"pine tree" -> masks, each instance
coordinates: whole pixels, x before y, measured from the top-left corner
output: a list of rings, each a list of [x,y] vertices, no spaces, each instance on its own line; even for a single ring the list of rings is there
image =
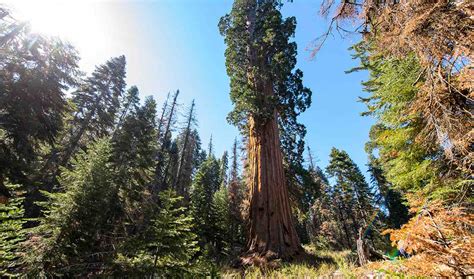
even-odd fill
[[[379,203],[388,211],[388,215],[385,221],[389,228],[399,228],[409,220],[409,214],[407,206],[403,203],[407,202],[403,198],[400,192],[394,189],[390,184],[385,177],[381,168],[380,164],[377,159],[370,155],[369,164],[369,171],[371,175],[371,182],[377,187],[379,195]]]
[[[121,127],[125,119],[131,112],[135,112],[138,108],[140,99],[139,98],[139,91],[137,87],[135,86],[131,86],[127,91],[121,101],[122,103],[120,107],[120,110],[118,120],[112,138],[114,138],[119,127],[120,128]]]
[[[22,256],[22,244],[26,238],[26,233],[23,226],[26,222],[24,215],[25,211],[22,204],[24,199],[21,195],[22,194],[19,190],[19,185],[13,185],[9,183],[6,183],[6,187],[14,196],[4,203],[0,203],[0,276],[5,277],[15,277],[20,275],[23,262]]]
[[[219,190],[214,193],[212,199],[210,217],[210,225],[212,233],[211,236],[212,254],[213,258],[217,261],[223,261],[224,258],[229,255],[231,247],[231,243],[230,218],[229,197],[227,188],[221,184]]]
[[[219,187],[220,183],[219,178],[219,164],[215,157],[211,155],[203,163],[197,172],[193,181],[192,187],[190,209],[193,218],[196,225],[195,228],[196,232],[199,237],[200,247],[204,248],[207,244],[211,244],[214,232],[212,229],[213,222],[211,217],[212,211],[211,206],[214,194]]]
[[[119,101],[124,92],[125,84],[125,65],[126,63],[124,55],[110,59],[104,64],[96,67],[95,71],[80,86],[78,90],[72,93],[72,101],[77,108],[69,134],[69,137],[60,158],[58,165],[63,167],[66,164],[85,138],[94,139],[108,135],[115,122],[117,113],[120,105]]]
[[[160,269],[169,269],[172,271],[188,271],[187,269],[196,252],[199,251],[196,239],[196,235],[193,231],[193,219],[184,215],[185,208],[179,206],[179,202],[182,198],[177,196],[171,191],[167,191],[160,195],[160,200],[162,204],[158,217],[154,220],[153,229],[155,234],[154,241],[154,245],[156,245],[154,257],[154,267],[158,268],[160,274],[164,274]]]
[[[310,160],[310,171],[314,182],[318,187],[318,193],[309,211],[308,220],[309,218],[308,231],[311,242],[317,247],[323,249],[332,249],[337,250],[350,248],[351,246],[350,241],[345,234],[346,224],[340,222],[346,222],[347,220],[341,220],[340,216],[341,210],[340,197],[338,192],[332,192],[328,179],[322,170],[314,164],[313,160]]]
[[[27,267],[31,275],[60,276],[86,276],[103,271],[114,257],[115,252],[114,248],[123,234],[122,227],[119,221],[123,215],[119,195],[119,187],[115,183],[115,174],[110,163],[111,150],[110,143],[106,140],[99,140],[85,152],[81,151],[72,162],[74,166],[73,170],[63,169],[60,180],[61,185],[65,191],[56,193],[43,193],[48,196],[48,201],[44,204],[46,216],[41,219],[40,225],[33,230],[34,234],[29,240],[28,244],[30,248]]]
[[[168,98],[164,105],[163,110],[158,129],[158,134],[157,138],[159,143],[159,147],[156,159],[157,164],[155,170],[155,180],[153,189],[154,193],[154,197],[157,198],[156,193],[169,187],[169,176],[168,178],[170,161],[168,157],[171,146],[172,140],[171,132],[173,129],[176,119],[177,104],[177,100],[179,93],[178,89],[173,96],[173,101],[168,106]],[[174,179],[176,172],[174,172],[171,177]],[[165,122],[166,124],[163,130],[162,129]],[[166,118],[162,117],[166,114]]]
[[[331,11],[336,11],[328,31],[320,38],[322,43],[331,33],[332,29],[347,31],[344,27],[340,29],[340,23],[360,20],[355,31],[363,30],[363,41],[356,46],[370,49],[370,54],[363,59],[383,61],[384,67],[389,66],[394,60],[409,62],[405,66],[407,71],[398,73],[391,82],[382,82],[382,87],[398,88],[401,92],[396,90],[386,95],[406,97],[407,89],[411,88],[418,93],[405,106],[409,108],[401,117],[415,114],[419,121],[417,125],[418,131],[414,136],[417,142],[431,147],[436,145],[441,147],[442,156],[448,158],[447,163],[449,167],[468,176],[472,173],[473,151],[472,126],[472,73],[473,52],[470,46],[474,44],[473,30],[465,27],[472,25],[471,11],[472,7],[470,1],[409,1],[400,6],[400,1],[377,2],[367,1],[348,2],[343,0],[336,9],[331,8],[337,1],[323,1],[323,13],[326,17]],[[397,103],[403,100],[391,99]],[[416,73],[411,73],[416,68]]]
[[[58,185],[57,179],[60,174],[61,167],[66,167],[75,153],[81,148],[83,148],[88,144],[102,137],[110,135],[116,123],[116,117],[120,108],[120,101],[125,89],[125,69],[126,61],[124,55],[107,60],[105,64],[97,66],[91,76],[80,82],[78,89],[72,93],[72,102],[75,107],[75,112],[68,124],[67,130],[60,140],[60,144],[52,149],[43,167],[39,179],[43,185],[43,190],[51,191]],[[38,211],[32,214],[38,216]]]
[[[154,217],[150,226],[144,234],[137,241],[130,243],[124,247],[123,252],[118,255],[116,261],[117,266],[115,273],[118,277],[124,275],[145,277],[148,276],[180,277],[191,274],[196,273],[196,267],[193,262],[195,254],[199,251],[196,238],[198,237],[194,232],[193,219],[186,214],[186,209],[180,205],[182,202],[182,197],[176,195],[174,191],[170,189],[159,193],[160,209],[158,214]]]
[[[281,5],[278,1],[235,0],[231,13],[221,18],[219,25],[222,34],[228,47],[226,51],[226,61],[227,71],[231,81],[231,99],[235,106],[228,118],[230,122],[239,127],[243,135],[248,136],[248,148],[250,203],[249,213],[250,235],[248,246],[249,261],[255,256],[290,258],[300,252],[301,248],[293,223],[284,169],[280,134],[285,135],[286,129],[294,129],[297,116],[309,106],[311,91],[302,85],[302,74],[300,70],[292,71],[296,63],[296,44],[288,40],[294,34],[296,23],[294,18],[283,19],[279,9]]]
[[[176,184],[178,170],[180,157],[179,150],[179,143],[177,138],[173,138],[166,150],[166,157],[163,159],[165,160],[164,173],[162,184],[167,189],[171,187]],[[171,139],[171,134],[169,136]]]
[[[159,143],[163,135],[163,130],[162,132],[165,122],[166,119],[165,119],[168,107],[168,104],[170,96],[170,92],[168,92],[167,96],[163,105],[162,110],[160,117],[158,121],[158,126],[157,131],[158,129],[157,139]]]
[[[55,38],[50,38],[37,34],[33,34],[27,24],[16,20],[5,7],[1,7],[0,30],[1,59],[0,74],[0,105],[1,109],[0,118],[0,196],[8,197],[10,195],[4,183],[7,179],[12,183],[23,185],[32,185],[25,190],[29,192],[36,191],[36,185],[31,181],[33,176],[37,176],[38,157],[44,156],[43,150],[51,148],[55,143],[55,139],[63,128],[63,116],[69,109],[65,95],[66,91],[76,86],[79,73],[77,64],[79,59],[77,52],[72,46]],[[26,210],[30,212],[30,193],[26,195],[28,205]]]
[[[333,148],[330,154],[330,161],[327,170],[328,175],[336,180],[331,194],[337,207],[336,209],[339,221],[342,225],[342,230],[345,234],[348,246],[351,247],[357,238],[359,229],[368,230],[373,215],[375,211],[373,204],[373,196],[365,179],[358,167],[350,158],[346,152]]]
[[[458,215],[457,220],[461,220],[466,213],[463,205],[471,205],[469,185],[472,185],[472,181],[462,168],[453,167],[453,163],[446,151],[454,150],[449,139],[441,144],[435,140],[425,140],[431,136],[425,133],[437,134],[441,130],[432,126],[440,111],[433,111],[432,107],[424,109],[421,114],[419,104],[427,90],[422,86],[433,82],[432,78],[426,79],[426,69],[416,54],[409,53],[403,57],[389,57],[373,48],[370,43],[363,42],[354,46],[355,56],[361,59],[361,69],[369,70],[370,76],[369,80],[363,83],[365,90],[370,94],[368,98],[361,98],[368,108],[366,115],[372,115],[376,120],[376,124],[371,127],[370,140],[367,144],[367,152],[376,159],[376,167],[382,171],[383,176],[379,175],[380,171],[375,169],[378,185],[389,184],[389,191],[384,190],[380,192],[403,194],[401,198],[389,196],[389,201],[400,200],[388,205],[395,211],[403,207],[399,201],[407,199],[411,213],[415,214],[401,229],[388,231],[391,235],[392,244],[400,243],[398,249],[407,250],[417,255],[406,260],[406,266],[417,266],[416,270],[409,270],[411,274],[424,275],[447,274],[438,270],[444,270],[452,274],[462,274],[465,262],[454,260],[449,268],[442,262],[444,258],[449,257],[456,251],[469,250],[467,244],[452,245],[457,237],[451,233],[456,231],[455,235],[462,235],[468,233],[461,228],[466,228],[465,221],[456,221],[446,216]],[[438,229],[437,233],[432,234],[426,224],[432,224],[435,222]],[[428,243],[444,243],[441,249]],[[449,244],[443,242],[448,236],[453,241]],[[387,225],[398,226],[401,222],[391,222]],[[435,76],[443,76],[441,68]],[[454,101],[447,106],[457,106]],[[426,112],[434,114],[427,118]],[[407,235],[413,236],[408,242]],[[430,267],[424,270],[419,267]],[[438,228],[446,228],[444,232]],[[444,103],[448,98],[437,104]],[[447,134],[445,139],[451,138]],[[445,106],[442,111],[447,111]],[[457,120],[462,120],[461,116]]]
[[[338,188],[344,192],[344,194],[350,194],[347,197],[347,201],[355,208],[358,219],[361,220],[363,225],[367,226],[369,222],[369,216],[373,209],[373,196],[363,175],[356,164],[352,161],[347,153],[333,148],[330,154],[330,162],[327,168],[328,174],[336,179],[336,188]]]
[[[208,145],[207,154],[209,156],[214,156],[213,138],[212,135],[211,133]]]
[[[192,126],[196,124],[195,113],[195,104],[193,100],[186,119],[186,126],[181,133],[181,145],[179,163],[175,180],[174,188],[180,195],[188,197],[189,191],[189,183],[191,179],[192,171],[192,162],[195,145],[193,145],[192,132]]]
[[[201,147],[201,139],[197,130],[195,128],[192,133],[192,139],[194,143],[193,144],[195,147],[193,151],[193,155],[194,159],[192,161],[193,175],[194,175],[196,171],[205,160],[206,160],[207,156],[206,152]]]
[[[232,242],[232,246],[240,246],[244,244],[245,238],[245,227],[243,215],[242,210],[244,199],[245,194],[244,183],[243,184],[239,175],[239,169],[238,142],[235,138],[232,150],[232,163],[230,169],[230,173],[228,189],[229,199],[230,221],[230,230]]]
[[[124,118],[121,125],[117,128],[111,141],[112,150],[111,153],[111,160],[112,166],[116,172],[116,183],[120,188],[119,194],[124,207],[132,223],[137,221],[143,219],[142,212],[146,207],[148,196],[150,192],[147,186],[153,182],[154,175],[155,161],[157,151],[156,134],[156,125],[155,121],[156,113],[156,102],[150,97],[145,99],[144,105],[139,106],[139,99],[134,97],[135,101],[130,106],[129,112]]]
[[[221,187],[223,187],[227,188],[228,182],[228,174],[227,176],[228,168],[228,152],[226,151],[225,150],[219,162],[220,164],[220,170],[219,179],[221,182]]]
[[[337,226],[339,233],[332,232],[329,234],[335,235],[339,235],[337,240],[339,248],[350,249],[354,249],[356,241],[357,234],[357,230],[360,226],[357,222],[357,220],[355,216],[356,214],[353,209],[354,205],[352,194],[349,189],[341,185],[337,185],[331,189],[331,201],[333,204],[332,208],[333,212],[333,218],[334,216],[337,224],[331,224],[331,226],[334,230]]]

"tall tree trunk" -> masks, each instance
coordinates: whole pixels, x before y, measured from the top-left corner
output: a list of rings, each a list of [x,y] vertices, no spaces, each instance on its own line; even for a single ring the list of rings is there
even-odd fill
[[[156,193],[166,189],[168,187],[165,184],[167,173],[163,171],[165,156],[166,142],[166,138],[170,130],[177,102],[177,98],[179,94],[179,90],[177,90],[173,97],[173,102],[172,102],[166,126],[163,134],[158,136],[158,140],[162,140],[160,149],[157,154],[157,163],[155,169],[155,182],[152,186],[152,191]],[[158,128],[161,130],[161,127]]]
[[[183,170],[184,163],[187,150],[187,147],[191,130],[191,126],[193,119],[194,110],[195,104],[193,99],[191,106],[187,122],[185,137],[181,154],[179,162],[178,169],[174,185],[173,189],[174,188],[180,196],[188,196],[185,192],[184,186],[181,182],[181,178]]]
[[[339,216],[339,224],[342,224],[346,238],[347,244],[347,248],[350,249],[352,248],[352,243],[348,228],[347,229],[346,219],[344,216],[344,212],[345,212],[342,207],[338,204],[338,211],[337,209]]]
[[[170,98],[170,93],[168,92],[167,96],[162,109],[162,113],[158,122],[157,134],[158,138],[158,142],[160,142],[162,135],[162,129],[166,112],[168,106],[169,96]]]
[[[280,140],[277,111],[274,107],[271,117],[263,119],[250,113],[248,120],[248,161],[249,219],[249,231],[247,249],[247,257],[243,257],[243,264],[257,264],[258,258],[261,257],[268,261],[277,258],[289,260],[304,252],[302,248],[296,231],[293,222],[283,162],[283,157],[280,145]],[[272,100],[275,95],[272,75],[261,75],[254,73],[254,66],[259,65],[259,70],[265,73],[269,70],[269,56],[262,55],[260,50],[254,47],[254,43],[249,43],[246,50],[248,59],[247,79],[253,89],[259,93],[257,97],[263,111],[272,106]],[[245,6],[247,7],[246,24],[250,42],[256,42],[255,34],[256,28],[257,10],[261,0],[246,0]]]
[[[256,255],[264,257],[268,259],[279,258],[290,259],[303,251],[293,224],[283,164],[283,159],[280,147],[280,141],[277,120],[277,115],[275,111],[274,117],[262,125],[258,125],[252,116],[249,120],[248,159],[248,169],[249,173],[248,180],[250,195],[249,222],[250,229],[249,233],[248,250],[249,255]]]

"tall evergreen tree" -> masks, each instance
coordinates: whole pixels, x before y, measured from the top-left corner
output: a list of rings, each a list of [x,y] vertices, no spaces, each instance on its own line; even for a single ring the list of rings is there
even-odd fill
[[[59,162],[59,166],[64,166],[80,145],[80,142],[86,138],[95,139],[109,134],[116,120],[116,115],[120,106],[120,98],[123,95],[125,87],[125,56],[121,56],[110,59],[104,64],[96,67],[95,71],[80,86],[78,90],[72,93],[72,100],[77,108],[69,134],[69,138],[65,146]]]
[[[370,97],[361,99],[368,107],[367,115],[371,115],[376,119],[376,123],[371,129],[367,150],[375,159],[392,191],[399,192],[407,199],[411,212],[416,213],[400,230],[390,230],[392,243],[403,243],[400,247],[418,256],[409,258],[405,267],[414,266],[409,272],[434,276],[444,273],[438,271],[442,269],[451,274],[465,274],[464,266],[468,264],[461,259],[453,260],[454,249],[467,255],[471,249],[461,241],[467,221],[459,221],[460,226],[455,225],[448,216],[458,215],[457,220],[462,220],[466,213],[462,206],[472,204],[472,177],[460,166],[469,161],[468,155],[462,159],[455,154],[459,151],[460,142],[455,139],[464,132],[465,124],[453,125],[453,121],[462,124],[465,119],[462,113],[455,113],[458,117],[447,116],[465,106],[461,92],[457,91],[455,100],[451,99],[454,88],[445,86],[435,80],[444,77],[445,66],[452,68],[436,60],[436,74],[432,76],[432,63],[423,60],[426,44],[422,53],[407,53],[402,57],[390,56],[369,41],[354,45],[355,57],[361,59],[361,66],[354,70],[363,69],[369,70],[370,78],[363,84]],[[403,207],[400,200],[389,206],[395,211]],[[379,185],[386,183],[376,170]],[[443,142],[433,139],[433,135],[442,135]],[[448,268],[445,264],[448,257],[454,264]],[[451,81],[462,77],[457,70]],[[413,20],[425,21],[426,17],[414,17]],[[433,222],[437,224],[435,234],[431,229]],[[456,132],[446,127],[460,127]],[[430,47],[438,48],[439,44],[430,43]],[[450,118],[439,121],[442,114]],[[440,30],[428,28],[432,33]],[[451,21],[454,17],[442,17]],[[398,226],[397,222],[393,222],[392,226]],[[421,45],[409,44],[418,48]],[[443,239],[450,239],[449,244]],[[434,91],[438,97],[433,98]],[[430,17],[436,14],[429,12]],[[455,249],[452,243],[457,243]],[[440,242],[440,246],[433,245]],[[432,105],[433,100],[437,105]]]
[[[211,206],[214,194],[219,188],[220,183],[219,178],[219,163],[214,156],[209,156],[203,163],[197,172],[192,185],[190,209],[191,213],[196,225],[195,228],[199,238],[200,245],[203,249],[208,244],[212,243],[214,231],[212,230],[213,222],[211,217],[212,215],[212,210]]]
[[[158,137],[159,147],[156,160],[157,162],[155,170],[155,181],[153,187],[154,193],[154,197],[157,198],[156,192],[166,189],[170,186],[169,183],[169,171],[171,162],[169,156],[172,145],[172,137],[171,132],[175,124],[176,118],[177,105],[177,100],[179,93],[178,89],[173,96],[172,104],[168,104],[168,98],[164,105],[162,115],[166,114],[166,118],[161,117],[158,129]],[[174,179],[176,172],[171,172],[171,178]],[[174,154],[176,154],[177,150],[174,150]]]
[[[313,160],[310,160],[310,171],[313,181],[318,187],[317,195],[309,211],[309,219],[307,228],[311,242],[317,247],[323,249],[335,249],[335,250],[351,248],[350,242],[345,234],[346,230],[348,229],[346,224],[341,222],[347,222],[346,219],[341,218],[342,208],[340,196],[338,192],[334,192],[329,183],[328,179],[322,170],[314,164]]]
[[[160,210],[158,214],[154,217],[146,231],[140,235],[138,239],[122,247],[122,252],[118,254],[113,272],[115,276],[150,277],[163,276],[172,278],[200,274],[204,274],[203,270],[197,271],[194,262],[195,255],[199,250],[197,243],[197,236],[193,231],[193,219],[186,214],[186,208],[181,206],[182,201],[182,197],[178,196],[173,190],[169,189],[159,193]]]
[[[193,178],[197,170],[202,163],[205,159],[207,155],[206,154],[202,154],[200,138],[198,133],[196,129],[190,131],[186,150],[184,149],[185,154],[181,153],[179,155],[179,159],[183,158],[183,163],[181,166],[181,172],[179,181],[177,187],[182,188],[182,193],[185,202],[189,202],[189,196]],[[177,135],[177,145],[178,151],[183,151],[184,143],[184,139],[186,136],[186,132],[184,131]],[[180,156],[184,155],[184,157]]]
[[[143,219],[142,210],[146,208],[149,192],[147,186],[153,182],[154,174],[156,151],[157,153],[156,132],[156,124],[155,120],[156,112],[156,102],[150,97],[145,100],[144,105],[140,106],[138,98],[131,104],[128,115],[124,119],[122,125],[118,127],[111,141],[112,148],[111,160],[112,166],[116,172],[116,182],[120,189],[119,195],[127,214],[130,223]]]
[[[335,189],[337,188],[344,192],[344,195],[348,194],[349,195],[345,198],[356,211],[357,217],[363,223],[359,225],[367,226],[369,222],[369,217],[373,209],[373,195],[370,190],[368,183],[356,164],[352,161],[347,153],[333,148],[330,154],[330,160],[327,171],[330,176],[336,179]]]
[[[120,128],[128,115],[131,113],[135,112],[138,108],[140,99],[139,98],[139,91],[137,87],[135,86],[131,86],[127,91],[120,102],[122,103],[120,107],[119,116],[116,125],[116,129],[114,129],[113,138],[116,136],[117,128]]]
[[[228,182],[228,152],[226,151],[225,150],[219,162],[220,164],[220,171],[219,178],[221,182],[221,186],[227,188]]]
[[[406,202],[403,198],[401,193],[393,188],[387,180],[379,163],[377,159],[370,155],[369,164],[369,171],[371,175],[371,182],[376,186],[379,195],[378,202],[381,206],[385,208],[388,214],[385,221],[389,228],[399,228],[409,220],[409,216],[408,207],[404,203]]]
[[[158,121],[158,130],[157,139],[159,143],[163,134],[162,128],[163,130],[166,120],[166,115],[168,107],[168,103],[170,99],[170,91],[169,93],[168,91],[167,96],[163,105],[160,117]]]
[[[192,148],[193,154],[193,158],[194,159],[190,160],[192,165],[192,176],[193,178],[196,173],[196,172],[201,165],[205,160],[207,157],[206,151],[201,148],[201,139],[197,130],[198,129],[194,129],[192,132],[191,137],[192,144],[190,144],[194,147]]]
[[[59,188],[57,179],[60,174],[61,167],[66,167],[75,153],[81,148],[85,148],[87,144],[107,135],[111,134],[116,122],[116,117],[120,107],[120,99],[124,93],[125,85],[125,65],[126,63],[124,55],[110,59],[104,64],[96,67],[91,76],[80,82],[77,90],[72,93],[72,102],[75,107],[74,115],[68,122],[67,131],[61,135],[60,144],[53,147],[39,174],[34,179],[42,183],[42,189],[48,191],[57,190],[54,188]],[[42,198],[37,190],[31,194],[31,205],[27,199],[27,216],[36,217],[40,214],[39,209],[32,201],[39,200]]]
[[[359,227],[365,230],[369,229],[370,220],[374,213],[373,196],[370,190],[369,186],[361,172],[357,166],[350,158],[346,152],[333,148],[331,151],[329,164],[327,168],[327,172],[329,176],[335,179],[335,183],[331,193],[332,198],[337,206],[336,210],[345,235],[347,243],[351,248],[358,236]]]
[[[192,140],[192,132],[193,126],[196,122],[195,115],[195,104],[193,99],[190,109],[186,117],[186,126],[181,133],[181,145],[179,163],[175,180],[174,187],[178,194],[184,196],[188,196],[189,191],[188,187],[190,186],[189,183],[191,178],[192,166],[191,160],[193,159],[193,152],[195,147]]]
[[[166,189],[170,189],[174,185],[177,178],[176,173],[178,172],[179,160],[180,156],[179,151],[178,138],[173,138],[170,143],[166,150],[166,156],[163,160],[165,161],[162,184]],[[171,139],[171,132],[169,136]]]
[[[210,217],[210,227],[212,232],[210,242],[212,246],[212,250],[211,255],[216,261],[222,261],[230,254],[232,235],[231,237],[230,224],[230,216],[229,199],[228,190],[225,185],[221,184],[219,190],[214,193],[212,199]]]
[[[28,193],[36,191],[37,185],[31,181],[37,174],[38,156],[43,156],[43,150],[50,148],[55,145],[57,136],[63,128],[63,117],[69,110],[65,94],[70,89],[76,86],[79,75],[79,70],[77,65],[79,58],[75,49],[70,45],[59,40],[32,33],[28,25],[17,21],[6,8],[1,7],[0,28],[0,43],[1,47],[0,72],[0,196],[8,197],[9,193],[4,183],[7,179],[11,182],[27,186]],[[27,202],[31,204],[29,194],[26,194]]]
[[[227,45],[226,56],[227,71],[231,81],[231,99],[235,106],[228,119],[239,128],[248,139],[248,148],[250,203],[249,213],[250,235],[247,252],[251,257],[259,255],[270,258],[278,257],[289,258],[302,251],[293,223],[286,184],[280,134],[285,135],[287,130],[295,128],[296,117],[310,105],[311,91],[302,85],[302,74],[300,70],[292,71],[296,63],[296,43],[288,41],[295,31],[296,22],[294,17],[283,19],[279,9],[281,5],[279,1],[235,0],[231,13],[221,18],[219,27]]]
[[[214,153],[213,138],[211,133],[208,145],[207,154],[209,156],[214,156]]]
[[[239,166],[238,143],[235,138],[232,150],[232,163],[231,163],[229,180],[228,189],[229,199],[230,221],[230,228],[232,243],[233,246],[240,246],[244,244],[245,236],[246,235],[245,228],[245,224],[242,212],[244,199],[245,195],[245,186],[242,182],[241,178],[239,174]]]
[[[153,232],[152,244],[147,246],[155,249],[154,254],[154,268],[159,269],[155,274],[163,275],[167,273],[171,274],[175,273],[189,273],[190,263],[199,248],[197,244],[196,235],[193,231],[193,219],[185,214],[185,208],[179,205],[182,197],[177,196],[170,190],[159,195],[162,204],[159,215],[155,218],[152,228]]]
[[[73,161],[73,170],[63,169],[60,182],[65,192],[55,193],[45,193],[48,197],[48,201],[44,204],[46,216],[42,219],[40,225],[33,230],[34,236],[30,238],[28,244],[31,248],[27,267],[31,276],[85,276],[104,271],[114,258],[116,252],[114,248],[124,234],[122,227],[119,222],[123,213],[123,209],[119,201],[119,188],[115,181],[115,173],[110,165],[111,147],[107,140],[101,140],[89,147],[87,152],[80,152]]]
[[[120,99],[124,93],[125,85],[125,67],[126,61],[124,55],[107,60],[105,64],[97,66],[92,75],[80,83],[78,89],[72,93],[72,102],[76,109],[73,117],[69,123],[67,132],[63,136],[61,145],[53,149],[43,168],[43,180],[47,190],[51,190],[59,173],[60,169],[68,164],[72,156],[81,148],[86,146],[89,142],[110,134],[116,122],[116,117],[120,107]]]

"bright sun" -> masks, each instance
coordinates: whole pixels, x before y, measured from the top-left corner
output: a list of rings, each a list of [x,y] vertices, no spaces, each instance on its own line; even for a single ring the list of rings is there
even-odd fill
[[[32,29],[32,31],[53,36],[58,36],[66,40],[75,41],[79,40],[91,33],[86,31],[94,27],[100,19],[98,17],[98,11],[91,7],[92,1],[64,0],[60,1],[54,0],[7,0],[6,4],[12,11],[14,17],[23,21],[29,21]],[[89,36],[88,39],[94,39]]]

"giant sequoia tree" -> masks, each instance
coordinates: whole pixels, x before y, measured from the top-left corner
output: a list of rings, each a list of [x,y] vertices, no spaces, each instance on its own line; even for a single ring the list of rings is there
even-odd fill
[[[300,243],[293,224],[284,169],[280,135],[289,129],[295,129],[296,117],[310,105],[311,91],[302,85],[302,74],[300,70],[293,71],[296,63],[296,43],[288,41],[295,33],[296,20],[292,17],[284,19],[281,14],[279,1],[269,0],[236,0],[230,13],[220,19],[219,27],[228,47],[225,54],[227,70],[231,83],[231,99],[235,107],[228,117],[229,121],[240,128],[241,132],[248,138],[248,186],[250,203],[249,214],[249,240],[247,246],[249,258],[260,256],[271,259],[275,257],[290,258],[301,251]]]

